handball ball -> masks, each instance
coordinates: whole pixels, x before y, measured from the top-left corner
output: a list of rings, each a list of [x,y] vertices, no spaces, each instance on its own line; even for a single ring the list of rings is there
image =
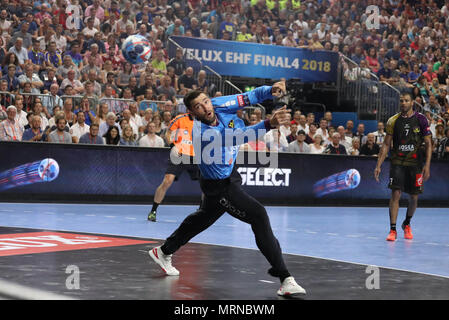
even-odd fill
[[[148,61],[151,57],[152,51],[151,47],[151,43],[144,37],[140,35],[131,35],[125,39],[122,45],[122,53],[126,60],[132,64],[136,64],[141,63]]]
[[[57,162],[53,159],[49,158],[45,158],[47,159],[42,160],[39,165],[38,172],[39,175],[43,181],[48,182],[52,181],[56,179],[59,173],[59,166]]]
[[[360,184],[361,178],[359,171],[355,169],[351,169],[349,170],[348,170],[345,177],[345,181],[346,185],[352,189],[357,187]]]

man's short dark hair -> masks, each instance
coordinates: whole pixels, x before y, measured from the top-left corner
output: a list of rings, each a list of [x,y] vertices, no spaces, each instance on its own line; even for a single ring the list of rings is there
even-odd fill
[[[409,96],[411,100],[413,100],[413,96],[412,93],[408,92],[403,92],[399,95],[402,97],[403,96]]]
[[[194,90],[185,95],[185,96],[183,100],[184,104],[185,105],[187,109],[191,110],[192,106],[191,105],[192,101],[196,99],[200,94],[204,93],[205,92],[198,90]]]
[[[300,134],[305,135],[306,135],[305,131],[303,130],[299,130],[297,133],[297,135],[302,135]]]

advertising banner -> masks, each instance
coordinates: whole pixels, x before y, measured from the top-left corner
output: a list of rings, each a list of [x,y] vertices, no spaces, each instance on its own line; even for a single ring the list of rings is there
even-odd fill
[[[304,82],[333,82],[337,81],[338,53],[321,50],[312,51],[307,49],[242,42],[184,37],[172,36],[171,39],[184,49],[184,56],[187,63],[196,66],[198,59],[204,65],[208,66],[220,75],[260,78],[286,79],[297,78]],[[176,46],[170,43],[169,54],[171,58],[175,56]]]
[[[75,201],[91,200],[96,201],[106,201],[151,202],[157,188],[163,180],[169,157],[169,148],[116,147],[85,145],[71,145],[38,143],[0,142],[0,201],[12,200],[25,202],[34,200]],[[242,188],[255,198],[266,204],[293,205],[387,205],[391,192],[387,187],[390,167],[388,159],[383,165],[379,183],[375,181],[373,173],[377,161],[376,157],[279,153],[277,167],[259,164],[248,164],[239,157],[249,157],[249,153],[239,152],[237,169],[242,178]],[[433,161],[431,165],[431,177],[424,185],[424,192],[419,198],[421,204],[444,206],[449,205],[449,166],[447,161]],[[185,172],[173,183],[166,196],[166,203],[199,203],[201,193],[198,181],[190,179],[189,173]]]

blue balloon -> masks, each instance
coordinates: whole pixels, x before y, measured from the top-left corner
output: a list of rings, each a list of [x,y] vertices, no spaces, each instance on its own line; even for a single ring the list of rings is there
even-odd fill
[[[144,37],[140,35],[131,35],[125,39],[122,45],[122,53],[126,60],[132,64],[136,64],[141,63],[148,61],[151,57],[152,52],[151,43]]]

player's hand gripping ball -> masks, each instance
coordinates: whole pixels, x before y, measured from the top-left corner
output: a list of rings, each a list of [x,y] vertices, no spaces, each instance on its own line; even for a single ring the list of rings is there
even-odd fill
[[[132,64],[144,63],[150,59],[152,54],[151,43],[144,37],[140,35],[131,35],[125,39],[122,45],[122,53],[126,60]]]

